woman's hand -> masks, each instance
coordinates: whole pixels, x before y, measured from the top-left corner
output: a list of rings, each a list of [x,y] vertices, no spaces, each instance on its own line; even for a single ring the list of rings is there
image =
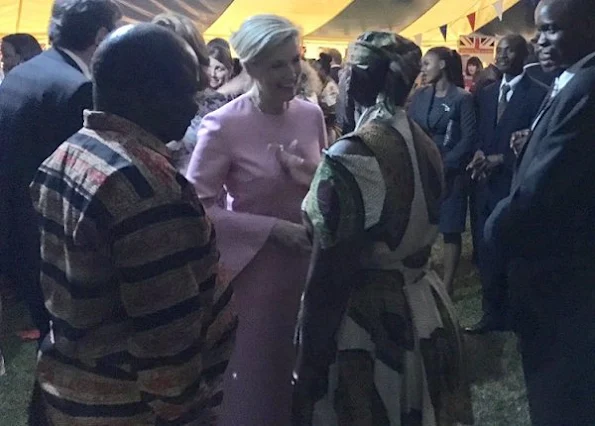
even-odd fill
[[[269,144],[269,150],[273,151],[277,160],[281,166],[297,183],[307,187],[309,187],[317,168],[318,164],[306,161],[304,158],[296,154],[297,140],[294,140],[286,150],[283,145],[277,144]]]
[[[283,220],[278,220],[273,227],[269,236],[270,242],[282,248],[289,249],[297,253],[304,254],[310,253],[312,246],[307,234],[306,229],[303,225]]]

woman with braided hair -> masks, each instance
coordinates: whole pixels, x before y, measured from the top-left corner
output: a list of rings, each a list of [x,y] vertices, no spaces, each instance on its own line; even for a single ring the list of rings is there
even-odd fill
[[[420,67],[421,50],[414,43],[395,34],[384,32],[365,32],[354,44],[344,78],[350,79],[347,89],[361,112],[354,132],[340,139],[325,152],[303,204],[305,220],[313,239],[313,252],[308,280],[303,296],[297,330],[298,358],[294,376],[293,425],[302,426],[368,425],[373,426],[440,426],[472,422],[469,387],[465,379],[459,329],[449,297],[437,275],[429,269],[430,252],[437,235],[443,180],[440,154],[432,141],[416,124],[409,120],[403,107]]]

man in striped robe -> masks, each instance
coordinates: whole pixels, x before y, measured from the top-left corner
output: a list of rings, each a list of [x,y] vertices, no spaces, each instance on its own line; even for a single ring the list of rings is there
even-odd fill
[[[187,45],[169,30],[148,24],[120,28],[99,46],[92,68],[94,87],[94,111],[85,111],[84,127],[60,146],[40,167],[30,189],[40,221],[41,243],[41,284],[53,327],[40,349],[30,423],[53,425],[214,425],[222,397],[221,380],[229,359],[237,322],[231,305],[232,290],[218,278],[218,256],[213,229],[191,185],[173,168],[164,144],[181,138],[196,111],[198,61]]]

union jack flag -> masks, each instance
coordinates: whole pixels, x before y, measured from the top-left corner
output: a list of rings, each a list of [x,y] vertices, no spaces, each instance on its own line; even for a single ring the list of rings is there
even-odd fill
[[[495,49],[496,41],[497,40],[493,37],[465,36],[460,36],[458,44],[459,52],[462,55],[493,54]]]

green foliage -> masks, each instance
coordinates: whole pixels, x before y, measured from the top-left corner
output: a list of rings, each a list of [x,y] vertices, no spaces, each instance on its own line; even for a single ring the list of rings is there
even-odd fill
[[[29,328],[29,323],[24,306],[20,304],[12,307],[5,307],[0,325],[0,343],[6,364],[6,375],[0,377],[0,426],[27,426],[27,410],[31,391],[33,387],[34,367],[37,346],[35,342],[23,342],[14,333],[18,330]]]

